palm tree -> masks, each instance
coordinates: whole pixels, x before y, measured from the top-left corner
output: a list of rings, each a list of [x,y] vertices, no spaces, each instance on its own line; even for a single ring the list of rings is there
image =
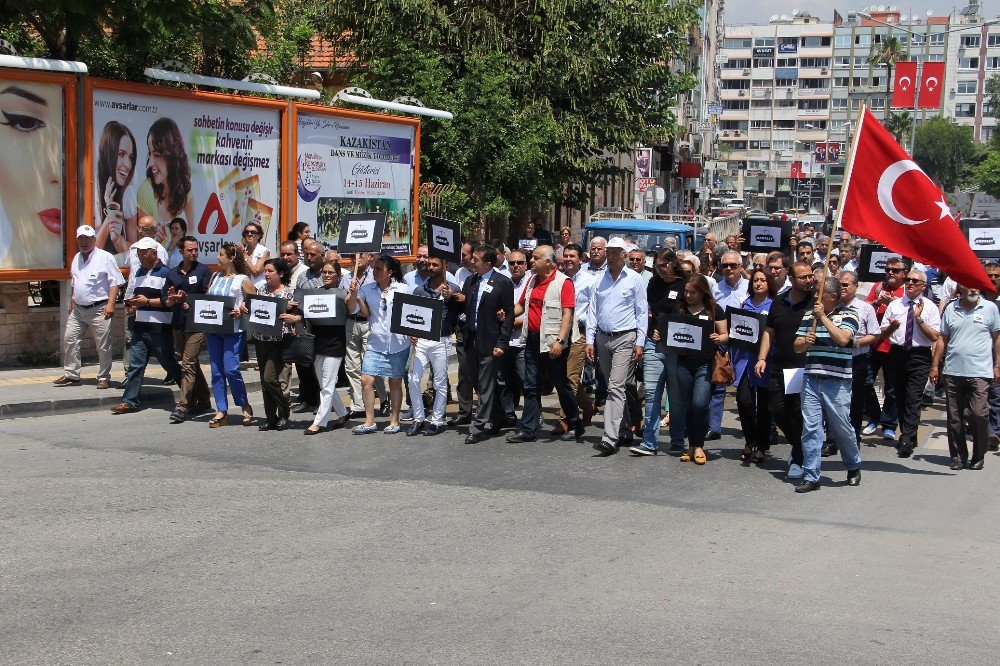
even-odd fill
[[[881,64],[886,66],[887,70],[886,86],[887,110],[891,105],[891,87],[893,69],[896,63],[909,57],[908,50],[904,49],[899,39],[889,34],[884,41],[873,50],[870,60],[870,65],[876,65]]]
[[[905,110],[896,113],[889,111],[885,121],[884,126],[899,144],[905,148],[904,137],[911,129],[912,120],[909,111]]]

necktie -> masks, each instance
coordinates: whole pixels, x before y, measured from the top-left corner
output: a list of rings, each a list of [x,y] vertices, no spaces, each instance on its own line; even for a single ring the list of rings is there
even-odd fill
[[[902,346],[906,349],[910,349],[913,344],[913,339],[915,320],[913,310],[915,303],[911,300],[908,305],[908,308],[906,318],[904,340]]]
[[[480,284],[483,276],[477,276],[473,286],[474,292],[476,296],[473,302],[472,323],[471,329],[475,331],[477,327],[477,321],[480,290]]]

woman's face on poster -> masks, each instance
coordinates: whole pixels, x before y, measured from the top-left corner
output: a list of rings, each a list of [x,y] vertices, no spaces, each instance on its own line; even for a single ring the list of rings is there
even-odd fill
[[[63,265],[61,244],[63,195],[62,186],[63,139],[62,91],[60,86],[0,80],[0,200],[11,229],[11,246],[5,257],[0,257],[0,267],[57,267]]]
[[[118,188],[124,188],[128,182],[135,165],[135,147],[132,140],[129,135],[124,134],[120,140],[116,156],[114,177]]]
[[[147,165],[150,172],[153,184],[158,185],[162,185],[166,182],[167,176],[167,165],[166,160],[161,153],[154,150],[151,137],[147,137],[147,142],[148,158]]]

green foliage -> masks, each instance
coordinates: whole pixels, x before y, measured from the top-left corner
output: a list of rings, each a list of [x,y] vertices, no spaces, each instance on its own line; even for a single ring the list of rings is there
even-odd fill
[[[904,140],[909,135],[912,128],[912,118],[909,111],[904,110],[899,112],[890,112],[883,125],[900,145],[906,147]]]
[[[972,127],[954,124],[944,117],[937,116],[917,126],[913,158],[933,180],[939,184],[944,190],[949,191],[960,184],[967,176],[967,168],[978,152],[973,140]]]
[[[513,216],[523,220],[536,211],[563,202],[577,206],[585,200],[588,186],[619,173],[609,154],[630,151],[638,143],[666,141],[676,130],[676,120],[670,108],[676,97],[694,85],[693,77],[674,73],[670,62],[687,55],[687,30],[697,19],[698,1],[686,0],[665,4],[657,0],[499,0],[468,4],[447,0],[362,0],[330,4],[324,31],[368,66],[355,82],[382,99],[414,94],[429,106],[454,111],[455,121],[423,120],[421,180],[455,184],[468,196],[468,215],[498,218],[498,224]]]
[[[996,150],[992,150],[980,164],[974,169],[972,174],[974,183],[983,191],[995,198],[1000,198],[1000,151]]]
[[[885,65],[887,69],[886,84],[886,90],[887,96],[891,94],[890,89],[890,84],[893,78],[892,73],[894,67],[896,63],[909,57],[908,51],[902,44],[899,38],[890,35],[880,44],[873,49],[870,61],[870,66],[880,65]]]

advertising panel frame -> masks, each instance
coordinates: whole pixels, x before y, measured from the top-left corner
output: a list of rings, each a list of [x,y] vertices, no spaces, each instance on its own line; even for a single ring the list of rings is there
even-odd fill
[[[10,68],[0,68],[0,77],[11,80],[18,80],[33,83],[60,85],[63,90],[63,199],[62,222],[64,239],[62,267],[48,268],[24,268],[0,269],[0,282],[14,282],[56,280],[68,280],[70,275],[70,263],[77,250],[75,230],[80,219],[78,196],[72,196],[78,189],[79,180],[78,135],[80,129],[78,112],[79,76],[71,74],[60,74],[41,71]],[[71,182],[74,188],[68,187]]]
[[[395,256],[401,263],[412,263],[415,259],[416,248],[419,244],[419,213],[421,119],[360,111],[341,108],[296,102],[291,105],[289,124],[290,139],[288,156],[290,168],[288,198],[290,199],[288,221],[298,221],[298,196],[295,182],[297,177],[299,146],[298,126],[300,114],[324,115],[333,118],[338,117],[371,122],[390,123],[411,126],[414,130],[412,177],[411,227],[410,246],[411,254]]]

